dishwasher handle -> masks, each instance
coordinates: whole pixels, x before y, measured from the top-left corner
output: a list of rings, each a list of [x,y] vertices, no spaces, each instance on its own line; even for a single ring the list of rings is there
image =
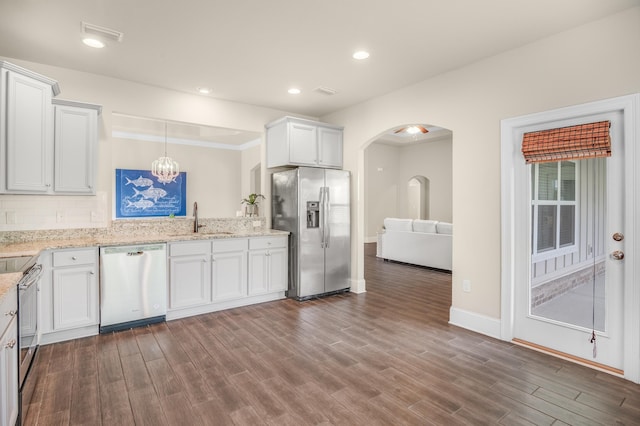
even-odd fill
[[[144,254],[144,251],[139,251],[135,252],[127,252],[126,256],[140,256]]]

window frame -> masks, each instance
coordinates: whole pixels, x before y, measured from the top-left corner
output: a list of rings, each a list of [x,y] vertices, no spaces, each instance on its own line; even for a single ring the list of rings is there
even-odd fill
[[[530,164],[533,170],[529,175],[533,181],[530,187],[533,192],[530,197],[531,201],[531,261],[534,263],[578,252],[579,246],[579,223],[580,213],[579,209],[580,181],[580,162],[577,160],[561,160],[552,163],[557,164],[558,172],[558,188],[555,200],[538,200],[540,179],[539,178],[539,165],[545,163],[534,163]],[[537,254],[538,232],[538,206],[556,206],[556,211],[555,248]],[[574,206],[574,233],[573,244],[562,247],[560,247],[560,228],[561,206]],[[575,166],[575,195],[574,200],[561,200],[562,196],[561,192],[562,170],[561,166],[563,162],[572,162]]]

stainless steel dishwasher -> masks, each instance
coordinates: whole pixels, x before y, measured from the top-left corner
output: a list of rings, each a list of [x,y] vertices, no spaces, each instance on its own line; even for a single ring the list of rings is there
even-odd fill
[[[167,305],[167,272],[166,243],[131,246],[100,247],[100,293],[101,297],[100,328],[100,333],[106,333],[138,326],[165,321]]]

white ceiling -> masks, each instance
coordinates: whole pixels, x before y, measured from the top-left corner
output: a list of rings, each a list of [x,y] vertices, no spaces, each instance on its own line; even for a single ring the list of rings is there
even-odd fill
[[[210,87],[212,92],[209,96],[319,117],[479,60],[640,4],[640,0],[325,0],[180,0],[0,0],[0,55],[84,71],[194,93],[197,87]],[[81,21],[124,32],[123,42],[111,42],[103,50],[92,49],[81,44]],[[370,50],[371,58],[358,62],[350,57],[358,49]],[[337,94],[330,96],[314,92],[319,85],[335,89]],[[302,94],[295,96],[286,93],[290,86],[300,87]]]

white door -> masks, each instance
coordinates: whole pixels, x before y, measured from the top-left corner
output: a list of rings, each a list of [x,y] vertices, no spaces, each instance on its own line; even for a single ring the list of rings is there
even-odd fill
[[[562,127],[606,120],[611,121],[612,157],[524,166],[524,158],[515,171],[516,205],[522,214],[516,214],[515,227],[515,242],[529,242],[516,245],[516,258],[514,296],[514,340],[549,349],[567,356],[608,368],[621,373],[624,367],[623,291],[625,285],[624,260],[619,259],[624,251],[624,228],[625,166],[623,113],[619,111],[539,124],[524,132]]]

